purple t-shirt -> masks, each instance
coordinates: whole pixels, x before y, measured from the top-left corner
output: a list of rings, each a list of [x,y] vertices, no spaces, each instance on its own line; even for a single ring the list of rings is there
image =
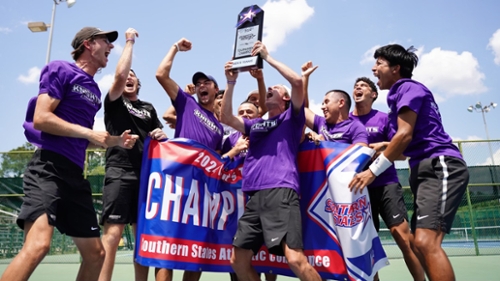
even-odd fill
[[[273,188],[292,188],[299,194],[299,189],[297,161],[297,155],[305,121],[305,116],[304,107],[301,108],[299,113],[295,114],[292,105],[287,110],[279,115],[267,120],[260,118],[249,120],[244,118],[245,133],[250,139],[250,144],[243,168],[243,174],[242,191],[249,192]]]
[[[409,160],[410,167],[413,167],[421,161],[428,158],[434,158],[440,156],[448,156],[463,159],[458,149],[452,142],[450,137],[444,130],[438,107],[431,92],[422,84],[411,79],[406,78],[398,80],[390,89],[387,98],[387,102],[389,109],[389,121],[390,127],[393,132],[397,132],[397,122],[398,114],[402,108],[406,107],[413,111],[418,115],[414,127],[413,136],[412,140],[406,149],[403,154],[411,158]]]
[[[92,129],[95,115],[101,107],[101,93],[98,86],[93,77],[74,64],[64,61],[52,61],[41,70],[40,81],[39,94],[47,93],[52,97],[60,101],[53,113],[60,118],[70,123],[77,124],[87,128]],[[85,157],[85,152],[89,143],[87,139],[58,136],[43,132],[39,134],[33,129],[28,127],[28,132],[25,133],[28,141],[40,147],[57,153],[63,155],[83,169]],[[36,105],[36,102],[30,102],[27,112],[34,112],[32,107]],[[32,120],[33,116],[27,116],[26,121]]]
[[[177,116],[176,128],[174,137],[178,137],[187,138],[198,142],[214,150],[222,150],[222,141],[224,130],[222,126],[213,113],[200,106],[192,96],[186,93],[179,88],[177,97],[173,103]]]
[[[242,133],[238,131],[234,131],[234,132],[227,136],[224,141],[223,143],[222,150],[222,154],[224,154],[230,151],[236,144],[238,140],[242,135]],[[236,161],[241,158],[246,156],[248,150],[244,150],[234,157],[234,161]]]
[[[368,114],[360,116],[356,116],[350,113],[350,118],[358,121],[365,126],[368,137],[368,144],[381,142],[386,141],[390,141],[389,137],[390,131],[388,121],[388,114],[372,109]],[[368,188],[379,187],[385,186],[389,184],[398,183],[399,179],[398,180],[397,172],[394,165],[393,165],[377,177],[375,179],[372,184],[369,185]]]
[[[331,141],[348,144],[363,143],[368,144],[368,136],[364,126],[360,122],[350,118],[341,122],[334,124],[328,124],[325,119],[325,118],[315,114],[314,121],[313,130],[317,133],[323,135],[326,141]]]

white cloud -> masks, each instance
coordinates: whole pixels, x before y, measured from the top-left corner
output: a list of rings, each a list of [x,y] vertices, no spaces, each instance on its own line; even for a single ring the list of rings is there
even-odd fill
[[[93,130],[98,131],[106,131],[104,120],[104,117],[95,117],[94,119],[94,123]]]
[[[500,163],[500,149],[493,153],[494,165],[499,165]],[[488,158],[482,163],[478,165],[493,165],[492,160],[491,153]]]
[[[483,139],[478,136],[473,135],[471,136],[467,136],[467,138],[465,139],[458,137],[449,136],[451,137],[453,141],[468,141],[483,140]]]
[[[112,53],[116,55],[121,56],[122,52],[123,52],[123,48],[124,48],[120,43],[116,42],[117,43],[113,43],[114,47],[112,51]]]
[[[490,50],[491,49],[494,55],[495,56],[494,61],[497,65],[500,65],[500,29],[498,29],[491,37],[487,46]]]
[[[437,100],[445,100],[438,94],[443,94],[447,97],[458,95],[468,95],[481,93],[487,91],[487,87],[484,84],[485,75],[480,70],[479,64],[476,58],[469,52],[465,51],[460,54],[454,51],[443,50],[440,48],[435,48],[428,53],[423,54],[420,58],[418,67],[414,71],[414,79],[426,85],[437,96]]]
[[[24,84],[30,84],[37,83],[39,79],[40,71],[41,71],[37,66],[30,68],[27,75],[24,75],[22,74],[18,76],[18,81],[19,81]]]
[[[312,99],[310,99],[309,104],[309,109],[315,114],[321,116],[323,116],[323,111],[321,109],[321,103],[323,102],[317,103]]]
[[[0,33],[8,34],[9,33],[13,31],[13,30],[7,27],[0,27]]]
[[[378,90],[378,96],[374,103],[377,104],[387,104],[387,98],[388,90]],[[375,83],[377,82],[375,81],[374,81]]]
[[[98,81],[97,82],[101,92],[103,95],[108,92],[114,80],[114,74],[106,74]]]
[[[373,57],[376,50],[382,46],[380,45],[375,45],[364,53],[361,61],[360,62],[361,65],[374,65],[375,61],[374,57]]]
[[[269,0],[261,7],[265,12],[265,17],[263,33],[263,40],[269,52],[275,51],[278,47],[284,43],[288,34],[300,28],[304,22],[306,22],[314,13],[314,8],[309,6],[305,0],[279,0],[277,1]]]

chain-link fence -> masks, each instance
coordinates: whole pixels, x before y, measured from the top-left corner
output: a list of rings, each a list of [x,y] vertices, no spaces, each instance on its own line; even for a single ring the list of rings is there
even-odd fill
[[[470,175],[470,180],[467,191],[463,198],[456,216],[450,235],[446,235],[443,246],[448,255],[481,255],[500,254],[500,140],[493,141],[461,141],[456,143],[463,155],[469,167]],[[21,249],[23,241],[23,232],[16,224],[15,220],[21,206],[23,193],[22,186],[22,175],[27,164],[31,158],[32,152],[16,152],[0,153],[0,263],[8,263]],[[94,205],[98,214],[102,209],[102,189],[104,178],[104,150],[88,150],[84,174],[91,184],[94,200]],[[66,263],[73,263],[79,261],[76,248],[71,238],[61,234],[55,230],[49,256],[43,262]],[[116,262],[130,263],[132,259],[133,241],[132,229],[128,225],[124,232],[117,256]],[[409,173],[407,162],[398,162],[397,166],[399,179],[404,188],[404,197],[410,218],[413,212],[413,196],[408,185]],[[389,231],[381,219],[381,230],[379,234],[389,258],[402,257]]]

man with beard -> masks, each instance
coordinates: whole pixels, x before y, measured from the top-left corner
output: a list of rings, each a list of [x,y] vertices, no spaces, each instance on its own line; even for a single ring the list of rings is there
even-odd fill
[[[112,136],[117,134],[129,127],[133,133],[139,135],[139,141],[133,149],[128,150],[118,147],[108,148],[106,152],[106,173],[103,191],[103,208],[100,223],[104,228],[102,242],[106,251],[105,260],[100,275],[99,281],[107,281],[111,280],[117,250],[125,225],[131,223],[136,234],[140,177],[144,140],[149,135],[154,139],[167,138],[161,129],[163,127],[152,104],[138,99],[141,84],[135,73],[131,68],[134,44],[138,35],[136,29],[130,28],[125,32],[126,42],[115,72],[114,82],[104,100],[104,109],[106,129]],[[135,280],[147,280],[148,268],[134,262]],[[156,274],[157,280],[168,280],[168,275],[165,269],[157,269]]]
[[[284,85],[276,85],[269,88],[266,97],[266,105],[269,111],[269,120],[258,118],[250,120],[232,115],[232,98],[238,73],[232,70],[232,61],[225,64],[227,85],[222,107],[222,121],[251,138],[243,169],[242,191],[249,195],[245,210],[238,222],[238,228],[233,241],[233,250],[231,260],[231,264],[237,275],[239,280],[260,280],[259,276],[251,264],[253,255],[265,244],[271,254],[285,256],[292,271],[302,280],[317,281],[322,280],[315,269],[309,264],[303,251],[301,218],[298,193],[299,189],[298,180],[297,155],[305,121],[304,110],[304,97],[301,77],[288,67],[270,56],[264,44],[258,41],[253,46],[252,55],[259,55],[282,75],[292,86],[291,93]]]
[[[90,184],[83,176],[86,149],[89,145],[104,147],[119,145],[125,148],[133,147],[137,136],[129,135],[127,130],[120,136],[111,136],[106,132],[99,132],[92,130],[96,113],[101,107],[101,93],[93,77],[99,69],[106,67],[109,54],[118,35],[116,31],[105,32],[95,27],[85,27],[76,34],[71,44],[73,48],[72,54],[75,64],[64,61],[52,61],[41,70],[39,96],[31,101],[28,110],[34,114],[25,118],[33,124],[26,127],[28,140],[38,147],[26,169],[23,179],[24,196],[20,214],[17,219],[18,225],[24,229],[25,240],[21,250],[6,269],[0,281],[27,280],[48,252],[55,227],[62,233],[71,236],[82,257],[82,261],[76,280],[97,280],[103,263],[105,251],[101,242],[96,213],[94,209]]]
[[[177,115],[175,137],[181,137],[194,140],[216,151],[220,152],[222,147],[222,141],[224,130],[214,113],[215,96],[219,89],[216,81],[213,77],[202,72],[195,73],[192,78],[192,82],[195,86],[195,90],[199,103],[189,94],[183,91],[174,80],[170,77],[170,73],[175,55],[179,52],[185,52],[191,50],[192,44],[187,39],[182,38],[172,46],[158,67],[156,74],[156,78],[171,99]],[[194,281],[200,279],[201,272],[184,271],[183,281]]]

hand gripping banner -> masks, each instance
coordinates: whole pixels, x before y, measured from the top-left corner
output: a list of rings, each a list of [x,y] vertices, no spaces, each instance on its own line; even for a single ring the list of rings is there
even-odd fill
[[[232,272],[229,261],[232,253],[232,239],[237,227],[237,220],[243,213],[246,197],[241,191],[242,162],[224,162],[217,153],[194,141],[180,138],[163,141],[152,140],[148,138],[145,142],[141,180],[135,259],[141,265],[195,271]],[[340,280],[370,280],[379,269],[388,264],[386,256],[372,222],[369,197],[365,188],[361,194],[353,195],[346,186],[350,180],[370,159],[372,150],[359,146],[351,146],[329,142],[323,142],[319,146],[309,142],[302,145],[298,160],[301,177],[301,202],[304,236],[304,251],[308,260],[324,278]],[[252,261],[258,272],[269,272],[290,276],[295,276],[289,268],[285,258],[269,254],[264,245]]]

